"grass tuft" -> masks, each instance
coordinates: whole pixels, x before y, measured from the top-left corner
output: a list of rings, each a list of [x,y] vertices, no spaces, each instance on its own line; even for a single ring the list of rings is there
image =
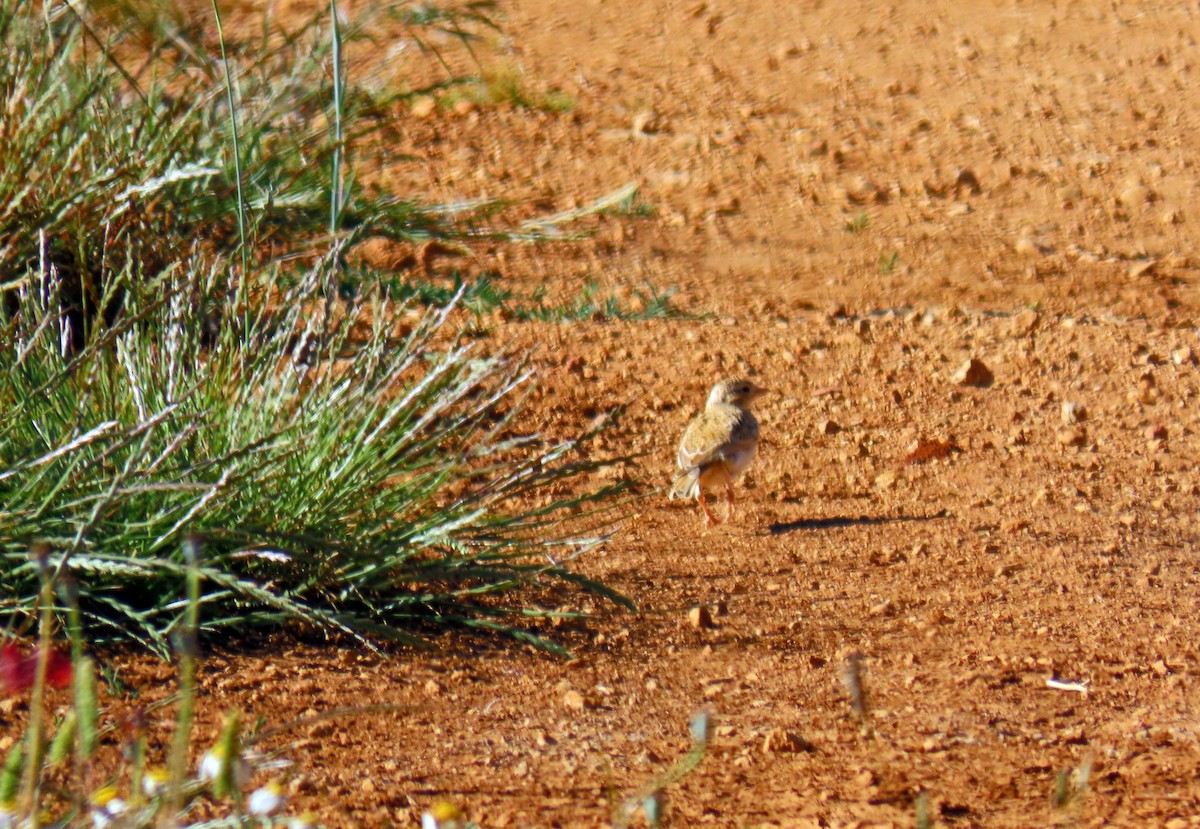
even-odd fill
[[[845,223],[844,228],[847,232],[853,235],[859,234],[866,230],[869,225],[869,215],[864,211],[856,215]]]
[[[0,145],[0,280],[5,300],[0,334],[0,499],[0,624],[19,634],[29,628],[47,582],[70,578],[73,595],[55,611],[91,641],[131,640],[161,654],[192,651],[191,637],[297,623],[332,634],[419,641],[423,632],[450,625],[505,634],[561,652],[525,625],[557,605],[555,591],[586,590],[628,606],[621,596],[568,570],[570,560],[602,543],[622,486],[589,487],[580,480],[603,465],[584,451],[592,433],[552,442],[522,430],[517,420],[533,374],[519,353],[483,355],[457,343],[458,308],[484,307],[497,297],[459,285],[412,323],[405,307],[374,287],[344,300],[329,288],[343,282],[345,252],[370,235],[401,239],[539,238],[539,229],[488,230],[500,202],[430,207],[354,186],[348,149],[382,128],[377,97],[346,79],[341,49],[362,30],[321,16],[277,46],[228,50],[206,43],[165,14],[144,24],[160,28],[137,72],[116,57],[131,45],[67,5],[42,12],[15,0],[0,0],[0,131],[11,139]],[[467,46],[472,15],[432,15],[410,23],[458,30]],[[186,620],[177,593],[185,581],[204,618]],[[45,541],[45,560],[28,561],[24,550]],[[203,560],[184,553],[204,542]]]
[[[536,92],[530,89],[522,69],[514,63],[501,63],[484,72],[474,90],[474,102],[483,105],[507,104],[514,107],[552,113],[564,113],[573,110],[576,105],[574,98],[561,90],[553,89],[542,92]]]
[[[61,279],[52,271],[36,276],[37,290],[23,293],[18,314],[0,335],[0,402],[12,415],[0,429],[0,555],[1,616],[14,625],[31,610],[38,592],[37,572],[20,551],[39,538],[51,542],[50,566],[73,573],[84,620],[94,632],[131,638],[163,654],[178,624],[177,585],[194,570],[176,551],[189,533],[200,533],[209,552],[194,569],[203,585],[204,633],[297,619],[330,631],[360,632],[432,621],[519,632],[514,622],[536,610],[498,606],[492,598],[520,586],[574,585],[600,590],[545,559],[566,560],[603,542],[604,534],[565,532],[565,518],[582,520],[620,493],[615,487],[542,495],[602,466],[581,451],[592,435],[557,443],[522,434],[514,422],[531,373],[518,355],[478,356],[440,336],[456,303],[429,313],[405,335],[391,323],[396,307],[370,293],[344,308],[324,306],[319,299],[325,276],[317,270],[291,289],[280,290],[271,270],[255,273],[243,291],[265,300],[239,315],[225,311],[229,272],[194,264],[188,270],[138,282],[122,274],[128,293],[122,318],[93,334],[78,353],[62,350]],[[214,336],[202,322],[212,314],[223,320]]]

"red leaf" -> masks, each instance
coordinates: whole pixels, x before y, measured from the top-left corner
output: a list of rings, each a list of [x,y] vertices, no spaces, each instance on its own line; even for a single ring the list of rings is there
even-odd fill
[[[14,695],[29,689],[35,683],[38,661],[36,652],[23,649],[11,642],[0,645],[0,690],[9,695]],[[47,654],[46,681],[52,687],[62,687],[70,683],[72,675],[71,659],[61,651],[52,648]]]

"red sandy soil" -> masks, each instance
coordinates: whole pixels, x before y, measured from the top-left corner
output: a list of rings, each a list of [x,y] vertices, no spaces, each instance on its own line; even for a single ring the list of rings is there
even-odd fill
[[[595,619],[549,632],[575,649],[574,661],[453,634],[436,640],[441,650],[386,655],[278,638],[269,648],[213,655],[203,670],[205,729],[232,706],[272,724],[345,706],[396,706],[304,726],[273,742],[295,760],[292,801],[330,826],[412,826],[435,801],[452,800],[483,827],[607,825],[621,799],[688,751],[687,718],[699,708],[713,712],[714,740],[702,766],[667,791],[671,825],[912,826],[919,792],[939,826],[1200,826],[1198,505],[1197,241],[1196,6],[1182,3],[937,0],[921,3],[505,0],[501,59],[521,67],[532,90],[563,89],[577,102],[566,115],[496,105],[396,117],[402,151],[420,156],[373,172],[380,181],[434,200],[508,195],[546,214],[580,205],[633,180],[655,216],[601,218],[595,238],[567,245],[482,247],[433,271],[497,269],[502,286],[524,295],[544,285],[550,301],[575,296],[589,279],[630,303],[643,285],[680,288],[674,304],[701,319],[547,324],[494,320],[480,346],[534,346],[542,381],[527,423],[562,438],[618,405],[628,410],[595,451],[646,453],[628,472],[645,480],[644,495],[608,547],[577,564],[638,602],[638,616],[582,600]],[[694,506],[666,502],[676,440],[715,379],[741,373],[775,390],[757,405],[764,439],[731,524],[705,529]],[[144,656],[111,657],[145,702],[172,691],[174,670]],[[871,728],[854,718],[841,675],[852,653],[860,654]],[[1091,764],[1087,795],[1066,810],[1052,806],[1057,774]],[[955,372],[974,357],[995,375],[987,388],[959,385]],[[1050,678],[1086,683],[1086,694],[1046,686]]]

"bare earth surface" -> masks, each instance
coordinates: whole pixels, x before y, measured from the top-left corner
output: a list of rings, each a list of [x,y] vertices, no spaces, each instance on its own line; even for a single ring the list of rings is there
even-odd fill
[[[441,652],[375,656],[346,648],[291,643],[210,658],[201,707],[210,718],[233,706],[272,725],[344,706],[400,706],[305,726],[270,743],[299,760],[292,797],[330,826],[412,826],[434,802],[449,798],[483,826],[607,825],[618,801],[687,752],[687,718],[704,707],[716,717],[712,749],[700,768],[668,791],[672,825],[913,826],[915,796],[926,792],[935,823],[946,826],[1200,826],[1200,616],[1197,317],[1200,313],[1195,104],[1200,9],[1181,3],[931,0],[925,3],[505,0],[505,59],[522,67],[531,89],[561,88],[578,102],[566,115],[502,107],[396,116],[403,151],[417,154],[373,174],[431,200],[503,195],[528,201],[530,216],[570,209],[635,180],[655,216],[602,218],[596,238],[572,245],[483,247],[434,271],[498,269],[503,287],[526,296],[545,284],[549,299],[575,297],[589,279],[633,303],[635,289],[679,287],[675,305],[704,319],[556,324],[495,321],[481,346],[535,345],[542,389],[530,406],[529,427],[565,437],[617,405],[628,410],[597,451],[646,453],[632,469],[646,494],[609,546],[578,564],[638,602],[639,616],[588,603],[596,619],[551,632],[575,650],[575,661],[449,635]],[[741,373],[775,390],[758,404],[764,439],[731,524],[705,529],[694,507],[665,501],[676,440],[715,379]],[[173,689],[171,667],[132,655],[114,660],[147,701]],[[848,655],[860,653],[873,736],[854,717],[840,677]],[[1091,764],[1087,798],[1064,811],[1051,805],[1057,774]],[[995,374],[990,388],[959,385],[955,373],[973,357]],[[1086,684],[1086,693],[1048,687],[1048,678]]]

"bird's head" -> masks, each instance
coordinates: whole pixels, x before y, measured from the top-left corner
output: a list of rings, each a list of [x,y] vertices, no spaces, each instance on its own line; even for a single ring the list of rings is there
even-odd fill
[[[723,380],[714,385],[710,392],[707,403],[711,405],[719,403],[725,403],[742,406],[747,405],[767,390],[746,379],[738,378]]]

